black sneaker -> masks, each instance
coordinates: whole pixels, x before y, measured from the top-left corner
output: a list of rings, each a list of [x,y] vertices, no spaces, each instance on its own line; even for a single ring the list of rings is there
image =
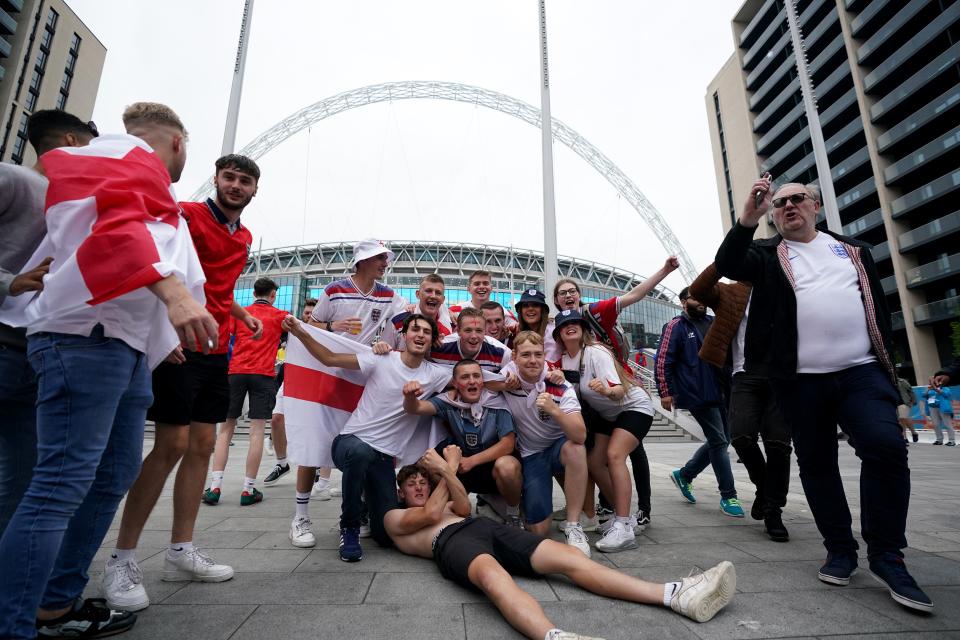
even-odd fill
[[[857,557],[854,551],[847,553],[828,553],[827,559],[823,566],[819,569],[818,578],[823,582],[834,585],[845,586],[849,584],[851,576],[856,572],[857,566]]]
[[[912,439],[914,443],[917,443],[919,439],[918,434],[916,433],[912,433]]]
[[[869,561],[870,572],[876,579],[887,587],[893,600],[902,605],[911,609],[923,612],[932,612],[933,604],[931,600],[920,588],[906,569],[903,558],[893,553],[885,553]]]
[[[764,518],[764,522],[766,531],[771,540],[778,542],[785,542],[789,541],[789,534],[783,523],[781,514],[778,512],[769,512]]]
[[[765,501],[761,496],[757,496],[752,504],[750,513],[753,520],[763,520],[765,517]]]
[[[267,477],[263,480],[263,484],[267,486],[275,484],[281,477],[290,471],[290,467],[289,464],[279,465],[281,464],[275,464],[274,468]]]
[[[71,611],[53,620],[37,621],[37,630],[38,638],[99,638],[119,634],[130,630],[136,622],[137,615],[131,612],[111,610],[103,598],[88,598]]]
[[[596,516],[598,524],[602,524],[614,516],[614,512],[612,509],[608,509],[602,506],[598,506],[596,509]]]
[[[646,511],[641,510],[637,512],[636,518],[637,520],[637,525],[644,528],[650,525],[651,521],[650,513]]]

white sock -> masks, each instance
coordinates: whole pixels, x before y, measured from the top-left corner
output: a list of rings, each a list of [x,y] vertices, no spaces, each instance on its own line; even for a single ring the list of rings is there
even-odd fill
[[[671,582],[665,583],[664,588],[664,596],[663,600],[664,606],[670,606],[670,602],[681,586],[680,580],[675,582]]]
[[[298,491],[296,493],[296,516],[308,517],[308,511],[310,496],[311,495],[309,491],[302,493]]]
[[[286,457],[280,458],[282,457],[277,457],[276,460],[276,464],[282,466],[286,466],[287,464],[287,459]]]
[[[628,525],[630,521],[630,517],[628,516],[615,516],[615,521],[616,523],[620,523],[624,525]]]
[[[519,516],[519,505],[514,506],[506,505],[506,511],[507,515],[512,516]]]
[[[123,549],[115,548],[112,557],[119,561],[123,561],[134,560],[135,562],[136,556],[136,549]]]
[[[211,482],[211,490],[215,489],[219,489],[222,487],[222,483],[224,475],[224,471],[212,471],[211,474],[212,481]]]
[[[330,479],[320,476],[315,479],[314,487],[320,490],[325,488],[330,484]]]
[[[555,640],[560,637],[560,635],[564,633],[563,631],[557,628],[553,628],[548,631],[547,632],[544,637],[544,640]]]
[[[174,555],[179,555],[191,552],[194,548],[192,541],[172,543],[169,548],[169,552]]]
[[[244,477],[243,491],[252,494],[255,487],[256,478]]]
[[[580,522],[569,522],[569,520],[566,524],[566,529],[575,528],[581,528],[581,526]]]

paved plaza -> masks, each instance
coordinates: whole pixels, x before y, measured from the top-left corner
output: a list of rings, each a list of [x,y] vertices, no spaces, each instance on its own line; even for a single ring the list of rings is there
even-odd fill
[[[667,476],[687,459],[697,444],[652,444],[647,448],[653,477],[653,523],[639,539],[639,549],[606,556],[594,550],[594,557],[645,579],[664,581],[686,576],[693,567],[704,569],[726,558],[736,564],[738,593],[732,604],[709,623],[696,624],[665,609],[603,599],[577,589],[562,579],[520,580],[560,628],[610,639],[737,638],[960,638],[960,448],[932,447],[930,434],[923,434],[925,441],[911,446],[912,491],[906,560],[914,576],[935,602],[935,615],[914,614],[896,605],[867,571],[863,549],[860,568],[848,587],[831,587],[818,581],[815,573],[826,555],[803,497],[795,467],[784,521],[793,539],[785,544],[769,541],[758,521],[728,518],[719,512],[715,480],[709,470],[694,483],[698,505],[685,504]],[[196,543],[222,562],[234,565],[236,578],[219,584],[161,582],[162,552],[168,543],[172,509],[172,478],[143,534],[139,555],[151,604],[126,638],[190,638],[243,640],[269,638],[436,638],[441,640],[519,637],[482,596],[443,580],[432,562],[379,548],[366,539],[364,561],[349,565],[338,560],[336,527],[340,501],[310,503],[318,546],[311,550],[292,548],[286,536],[294,508],[293,473],[276,486],[265,488],[265,501],[252,507],[238,506],[246,442],[238,440],[232,449],[220,505],[201,507]],[[859,463],[850,447],[841,442],[841,466],[849,500],[857,521]],[[99,595],[100,570],[115,540],[120,513],[93,565],[88,595]],[[732,465],[747,510],[754,494],[742,464]],[[268,473],[274,458],[265,457],[259,478]]]

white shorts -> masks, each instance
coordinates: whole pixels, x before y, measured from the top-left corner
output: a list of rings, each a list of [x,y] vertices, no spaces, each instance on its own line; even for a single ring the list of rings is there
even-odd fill
[[[278,389],[276,396],[275,402],[275,406],[273,412],[274,415],[284,415],[283,402],[283,384],[281,384]]]

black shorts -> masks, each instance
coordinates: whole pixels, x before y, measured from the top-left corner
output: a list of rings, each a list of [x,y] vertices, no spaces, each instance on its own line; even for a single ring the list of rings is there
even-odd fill
[[[532,568],[531,557],[544,538],[525,530],[498,523],[485,518],[469,518],[443,528],[434,545],[433,557],[443,576],[460,585],[476,590],[468,576],[468,567],[479,555],[488,554],[495,558],[508,573],[515,576],[536,577],[540,575]]]
[[[617,416],[614,421],[606,421],[597,413],[597,420],[603,423],[603,429],[596,432],[605,435],[612,435],[613,429],[619,428],[627,431],[639,440],[642,441],[649,431],[654,417],[637,411],[624,411]]]
[[[241,415],[245,398],[249,394],[250,400],[248,418],[266,420],[271,419],[276,399],[277,388],[273,377],[260,374],[229,374],[230,400],[227,416],[228,419],[237,419]]]
[[[187,425],[193,422],[216,424],[226,420],[230,397],[228,377],[228,363],[226,354],[203,354],[184,350],[186,361],[182,364],[161,363],[152,373],[152,383],[154,401],[147,414],[148,419],[160,424]]]

